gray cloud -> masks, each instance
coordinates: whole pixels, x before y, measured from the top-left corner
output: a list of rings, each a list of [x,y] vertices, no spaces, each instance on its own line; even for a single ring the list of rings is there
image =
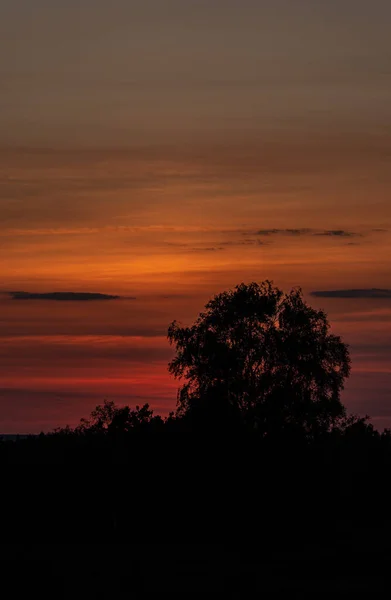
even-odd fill
[[[322,298],[359,299],[391,299],[391,289],[366,288],[368,289],[346,289],[323,291],[312,291],[311,296]]]
[[[262,229],[257,231],[255,235],[265,236],[282,234],[289,235],[297,236],[302,235],[307,235],[312,233],[312,230],[308,228],[294,228],[292,229]]]
[[[189,252],[194,253],[211,252],[215,252],[225,250],[225,248],[221,247],[202,247],[196,248],[198,247],[194,247],[189,249]]]
[[[354,237],[360,235],[360,234],[354,232],[350,232],[345,230],[327,230],[319,232],[313,234],[317,236],[334,237]]]
[[[335,237],[353,237],[361,235],[358,233],[340,229],[326,230],[322,230],[318,231],[310,228],[286,228],[282,229],[272,228],[270,229],[262,229],[255,232],[255,235],[262,236],[282,235],[295,236],[312,236]]]
[[[188,243],[164,242],[164,245],[176,248],[181,249],[182,252],[192,253],[215,252],[224,250],[226,249],[222,246],[226,243],[222,243],[218,245],[208,246],[194,246]]]
[[[270,244],[270,242],[262,241],[258,239],[244,239],[246,240],[230,241],[222,242],[223,247],[224,246],[262,246]]]
[[[39,300],[62,301],[88,301],[111,300],[119,299],[119,296],[97,293],[77,292],[61,292],[39,293],[33,293],[21,291],[10,291],[9,296],[14,300]]]
[[[256,232],[257,235],[266,236],[278,234],[283,232],[285,230],[275,229],[263,229]]]

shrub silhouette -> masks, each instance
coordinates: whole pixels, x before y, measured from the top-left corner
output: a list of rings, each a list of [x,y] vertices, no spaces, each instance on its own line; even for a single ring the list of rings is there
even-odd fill
[[[55,431],[62,434],[72,433],[83,435],[108,435],[129,433],[131,431],[138,431],[150,428],[158,429],[163,423],[163,419],[158,415],[154,415],[148,404],[144,404],[141,408],[137,405],[134,410],[127,406],[119,407],[112,401],[105,400],[103,405],[99,405],[92,411],[89,419],[82,418],[78,426],[73,430],[68,427]]]
[[[169,370],[175,377],[184,381],[178,392],[177,414],[191,419],[194,424],[206,423],[223,426],[243,423],[264,433],[298,432],[313,435],[327,431],[346,414],[340,398],[345,379],[350,374],[350,360],[348,348],[339,337],[331,333],[326,314],[321,310],[315,310],[304,301],[301,289],[294,289],[285,294],[268,280],[262,283],[239,284],[235,289],[218,294],[208,302],[205,308],[191,327],[183,327],[175,321],[169,326],[168,339],[176,348],[176,355],[169,365]]]

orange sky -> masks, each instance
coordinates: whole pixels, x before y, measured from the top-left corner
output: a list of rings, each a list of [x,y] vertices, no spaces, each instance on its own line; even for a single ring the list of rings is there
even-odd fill
[[[326,307],[335,330],[352,346],[353,374],[344,397],[352,409],[372,415],[379,426],[391,425],[391,370],[390,363],[391,299],[329,299],[309,296],[313,290],[391,288],[391,168],[391,101],[389,3],[378,0],[371,3],[371,20],[362,1],[321,2],[229,0],[215,2],[167,0],[95,2],[92,13],[88,0],[57,7],[44,0],[36,1],[33,13],[26,0],[5,0],[6,19],[1,20],[0,86],[0,254],[2,281],[0,288],[0,432],[35,431],[75,422],[105,398],[133,404],[147,401],[165,415],[174,406],[176,385],[165,370],[172,353],[165,338],[168,323],[175,318],[190,323],[211,295],[242,281],[271,279],[283,289],[300,284],[313,305]],[[88,291],[122,295],[121,301],[94,302],[14,301],[6,293],[17,289],[31,292]]]

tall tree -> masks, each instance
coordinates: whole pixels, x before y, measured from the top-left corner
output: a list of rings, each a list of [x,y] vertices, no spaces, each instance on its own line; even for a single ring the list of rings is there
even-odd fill
[[[178,392],[178,415],[200,415],[201,420],[211,419],[218,422],[226,419],[239,420],[268,432],[290,428],[312,433],[329,429],[334,422],[346,413],[339,397],[350,371],[350,359],[348,349],[339,336],[332,334],[325,311],[313,309],[305,302],[301,289],[294,289],[285,294],[269,281],[260,283],[240,284],[235,289],[218,294],[208,302],[205,308],[191,327],[183,327],[175,321],[169,326],[168,335],[170,343],[176,347],[176,355],[169,365],[169,372],[184,382]]]

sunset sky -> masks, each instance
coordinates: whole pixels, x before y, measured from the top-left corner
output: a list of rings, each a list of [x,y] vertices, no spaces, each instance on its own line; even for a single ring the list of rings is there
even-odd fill
[[[117,0],[2,0],[0,10],[0,326],[0,433],[47,431],[58,425],[74,424],[105,398],[132,405],[147,402],[162,415],[174,408],[177,384],[166,372],[172,352],[166,338],[168,324],[175,318],[189,325],[211,295],[244,281],[271,279],[285,291],[300,284],[312,306],[326,308],[334,330],[350,345],[354,367],[343,398],[351,411],[372,415],[375,426],[391,428],[391,3],[387,0]],[[14,293],[91,292],[121,296],[116,300],[88,301],[14,298]],[[380,298],[373,288],[385,290]]]

